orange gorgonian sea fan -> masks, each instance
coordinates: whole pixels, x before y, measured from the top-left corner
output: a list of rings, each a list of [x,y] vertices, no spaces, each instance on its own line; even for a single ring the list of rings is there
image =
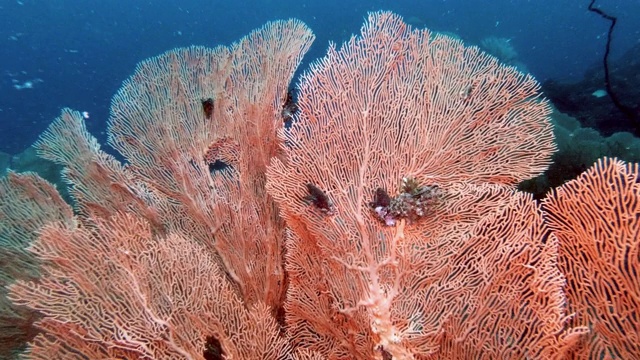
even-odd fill
[[[640,358],[640,173],[639,163],[631,164],[615,159],[603,158],[577,178],[557,189],[544,203],[544,208],[549,225],[559,240],[559,267],[566,277],[567,311],[574,315],[569,324],[575,326],[584,326],[591,330],[574,354],[575,358],[604,359],[614,358],[627,359]]]
[[[551,339],[562,330],[562,277],[549,263],[555,256],[553,245],[543,245],[547,231],[530,199],[518,199],[511,186],[546,169],[554,149],[548,103],[540,97],[536,80],[453,38],[411,28],[396,15],[386,12],[372,13],[359,36],[354,36],[338,50],[331,45],[326,56],[311,66],[299,85],[299,115],[290,130],[284,132],[286,160],[274,159],[268,170],[267,188],[279,204],[290,231],[286,264],[290,279],[287,301],[287,325],[298,345],[315,349],[329,358],[385,358],[404,359],[437,357],[439,352],[499,358],[506,356],[540,356],[541,348],[559,349]],[[491,338],[492,324],[509,312],[507,303],[499,310],[506,312],[478,325],[470,320],[487,319],[491,299],[477,296],[483,293],[500,292],[503,299],[546,309],[547,314],[536,312],[533,320],[510,325],[515,344],[510,351],[505,344],[481,345]],[[525,287],[533,286],[545,272],[549,278],[546,290],[527,292],[506,287],[492,288],[490,284],[510,279]],[[402,207],[433,200],[432,206],[414,211],[411,216],[388,219],[389,214],[402,214]],[[486,270],[484,281],[473,280],[477,262]],[[463,338],[471,331],[478,341],[449,342],[445,339]],[[465,249],[471,242],[488,247],[480,253]],[[517,248],[514,253],[499,259],[495,254]],[[530,332],[529,338],[516,340],[520,331]],[[453,275],[469,270],[466,281]],[[512,229],[500,229],[508,221]],[[466,270],[453,268],[467,263]],[[398,210],[390,207],[402,201]]]

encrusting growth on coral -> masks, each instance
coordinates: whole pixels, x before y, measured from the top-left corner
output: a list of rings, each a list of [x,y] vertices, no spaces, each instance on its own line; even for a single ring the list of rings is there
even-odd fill
[[[416,180],[412,178],[403,178],[402,183],[398,195],[392,198],[389,196],[385,189],[381,188],[376,189],[373,202],[368,203],[379,219],[388,226],[394,226],[399,219],[406,219],[412,223],[432,213],[434,209],[443,199],[443,191],[436,185],[430,185],[420,186]]]

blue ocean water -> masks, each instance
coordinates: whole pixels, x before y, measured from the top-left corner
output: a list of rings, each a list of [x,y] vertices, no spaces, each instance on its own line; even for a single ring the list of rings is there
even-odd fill
[[[476,44],[490,36],[507,38],[517,51],[519,60],[541,81],[552,79],[579,79],[587,68],[602,61],[609,23],[586,9],[590,1],[564,0],[498,0],[484,2],[465,0],[403,1],[333,0],[292,2],[279,0],[225,1],[188,0],[179,2],[163,0],[143,1],[117,0],[104,1],[62,0],[1,0],[0,8],[0,152],[17,153],[27,148],[59,113],[63,106],[89,113],[88,128],[102,143],[111,98],[139,61],[177,47],[196,45],[214,46],[220,44],[228,45],[270,20],[297,17],[310,26],[317,38],[302,67],[325,53],[329,41],[340,43],[359,31],[368,11],[391,10],[401,15],[412,25],[457,34],[467,43]],[[640,41],[640,0],[600,0],[596,5],[619,19],[612,45],[612,58],[617,57]]]

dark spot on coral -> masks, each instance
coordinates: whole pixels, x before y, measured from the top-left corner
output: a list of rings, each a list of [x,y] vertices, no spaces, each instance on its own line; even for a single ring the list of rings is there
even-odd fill
[[[230,165],[220,160],[216,160],[212,163],[209,163],[208,165],[208,169],[210,173],[214,173],[215,172],[224,170],[228,168],[229,166]]]
[[[238,154],[239,152],[237,143],[226,137],[217,139],[211,143],[205,152],[203,158],[205,162],[209,167],[210,173],[227,169],[236,165],[238,161]]]

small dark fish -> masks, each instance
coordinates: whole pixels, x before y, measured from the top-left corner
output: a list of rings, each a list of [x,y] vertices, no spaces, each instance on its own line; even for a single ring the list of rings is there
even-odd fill
[[[370,207],[374,209],[378,207],[382,207],[385,208],[389,207],[391,203],[391,199],[386,190],[382,188],[378,188],[375,193],[373,201],[369,203]]]
[[[322,212],[328,215],[334,214],[333,204],[326,194],[320,189],[312,183],[307,183],[306,185],[308,193],[304,198],[304,200],[308,201],[312,204]]]
[[[285,124],[291,121],[298,110],[298,107],[295,101],[292,91],[288,91],[282,108],[281,115]]]
[[[213,112],[214,108],[214,103],[212,98],[207,98],[209,99],[202,99],[201,101],[203,109],[203,111],[207,119],[211,119],[212,117]]]
[[[474,85],[472,84],[461,90],[459,94],[463,101],[464,100],[468,100],[471,96],[473,92],[474,88]]]
[[[205,360],[220,360],[225,358],[225,353],[219,340],[212,336],[207,336],[205,340],[205,348],[203,352],[203,356]]]
[[[377,350],[381,353],[382,357],[383,360],[393,360],[393,356],[387,351],[386,351],[382,345],[377,346]]]
[[[377,188],[374,197],[373,201],[369,203],[370,207],[380,220],[384,222],[388,226],[395,226],[396,220],[390,209],[391,208],[392,200],[386,190],[382,188]]]

